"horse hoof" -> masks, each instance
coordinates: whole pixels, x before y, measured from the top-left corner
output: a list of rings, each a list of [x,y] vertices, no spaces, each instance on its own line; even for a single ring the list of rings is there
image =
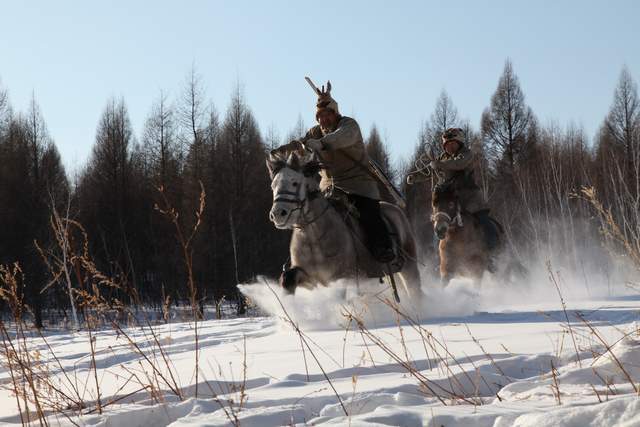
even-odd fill
[[[296,284],[295,279],[296,281],[296,271],[292,269],[282,272],[280,279],[280,285],[284,290],[286,294],[291,295],[295,294]]]

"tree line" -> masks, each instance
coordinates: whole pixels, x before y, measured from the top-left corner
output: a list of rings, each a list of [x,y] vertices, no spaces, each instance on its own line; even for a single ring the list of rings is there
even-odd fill
[[[0,265],[19,264],[22,270],[19,291],[33,313],[36,326],[43,324],[43,313],[69,310],[69,287],[81,289],[87,286],[81,273],[66,278],[51,274],[52,248],[61,246],[53,218],[62,216],[78,225],[78,235],[68,236],[66,246],[90,253],[97,269],[121,284],[108,290],[109,297],[129,304],[160,305],[167,301],[187,300],[185,254],[176,238],[176,227],[166,215],[168,208],[176,212],[179,229],[186,234],[198,226],[189,250],[193,258],[193,277],[201,304],[216,302],[223,298],[240,301],[235,284],[255,280],[257,275],[277,276],[287,257],[289,233],[277,230],[268,221],[271,197],[265,162],[269,149],[303,135],[307,128],[301,117],[284,139],[272,127],[263,134],[238,83],[223,115],[207,98],[200,75],[192,69],[174,100],[162,91],[152,103],[141,133],[136,136],[123,98],[108,99],[99,119],[90,160],[72,180],[67,174],[34,95],[26,112],[13,112],[6,89],[0,89]],[[407,200],[407,211],[420,245],[421,259],[428,265],[435,265],[435,244],[430,222],[430,181],[408,187],[404,179],[422,156],[440,153],[442,132],[449,127],[462,127],[475,156],[474,175],[494,214],[505,227],[509,249],[522,258],[538,254],[557,254],[563,264],[584,270],[584,251],[599,251],[603,238],[584,188],[594,188],[599,202],[610,212],[624,238],[633,245],[640,245],[640,103],[635,82],[626,68],[622,69],[609,112],[592,140],[579,125],[541,124],[527,103],[511,61],[507,62],[477,128],[461,116],[448,94],[442,91],[429,118],[421,126],[412,158],[394,165],[386,142],[375,125],[366,133],[367,152],[401,188]],[[602,263],[611,263],[610,257],[601,256]],[[609,236],[619,248],[624,243]]]

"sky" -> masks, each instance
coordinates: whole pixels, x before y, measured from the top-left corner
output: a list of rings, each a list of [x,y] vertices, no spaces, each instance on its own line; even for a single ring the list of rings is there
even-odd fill
[[[306,74],[319,83],[330,79],[342,113],[357,118],[366,136],[374,122],[385,137],[394,159],[407,158],[414,149],[421,123],[430,116],[440,92],[446,90],[462,117],[478,128],[482,111],[488,106],[507,58],[511,60],[528,102],[543,125],[552,122],[581,125],[593,137],[611,105],[614,89],[623,66],[627,66],[636,82],[640,81],[640,1],[440,1],[244,1],[57,1],[5,1],[0,8],[0,85],[8,90],[14,110],[25,110],[34,94],[69,171],[81,169],[90,155],[100,114],[111,97],[124,97],[136,135],[140,136],[148,113],[162,90],[174,99],[178,97],[193,66],[200,76],[208,98],[223,115],[238,81],[264,135],[272,127],[284,138],[301,116],[309,127],[314,123],[315,96],[304,80]]]

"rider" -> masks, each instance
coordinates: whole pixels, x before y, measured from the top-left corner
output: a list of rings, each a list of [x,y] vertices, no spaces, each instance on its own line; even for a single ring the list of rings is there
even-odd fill
[[[315,88],[318,98],[316,105],[316,119],[319,124],[311,128],[301,140],[304,145],[317,153],[322,164],[320,188],[323,192],[339,190],[344,193],[357,210],[365,235],[365,243],[376,260],[382,263],[388,263],[394,260],[395,256],[389,234],[381,216],[379,203],[381,199],[378,183],[368,168],[369,160],[358,123],[354,119],[340,115],[337,102],[330,95],[331,86],[328,81],[326,91]],[[284,153],[300,150],[301,145],[299,141],[294,141],[273,151]]]
[[[429,164],[437,176],[437,185],[444,185],[453,184],[456,190],[463,210],[473,215],[484,229],[487,243],[489,250],[496,249],[498,242],[498,232],[496,226],[489,216],[490,209],[484,202],[479,188],[473,178],[473,153],[464,143],[464,131],[459,128],[449,128],[442,134],[442,145],[445,152]]]

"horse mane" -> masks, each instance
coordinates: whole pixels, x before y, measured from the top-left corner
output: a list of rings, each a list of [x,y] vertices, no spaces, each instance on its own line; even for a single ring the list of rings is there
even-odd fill
[[[451,197],[456,197],[456,191],[454,185],[450,183],[437,184],[433,190],[432,197],[433,204],[437,204],[442,198]]]
[[[272,151],[267,160],[267,165],[271,179],[273,179],[280,170],[286,167],[298,172],[302,172],[307,177],[317,174],[324,167],[313,155],[311,156],[307,155],[301,156],[295,153],[292,153],[286,158],[280,154]]]

